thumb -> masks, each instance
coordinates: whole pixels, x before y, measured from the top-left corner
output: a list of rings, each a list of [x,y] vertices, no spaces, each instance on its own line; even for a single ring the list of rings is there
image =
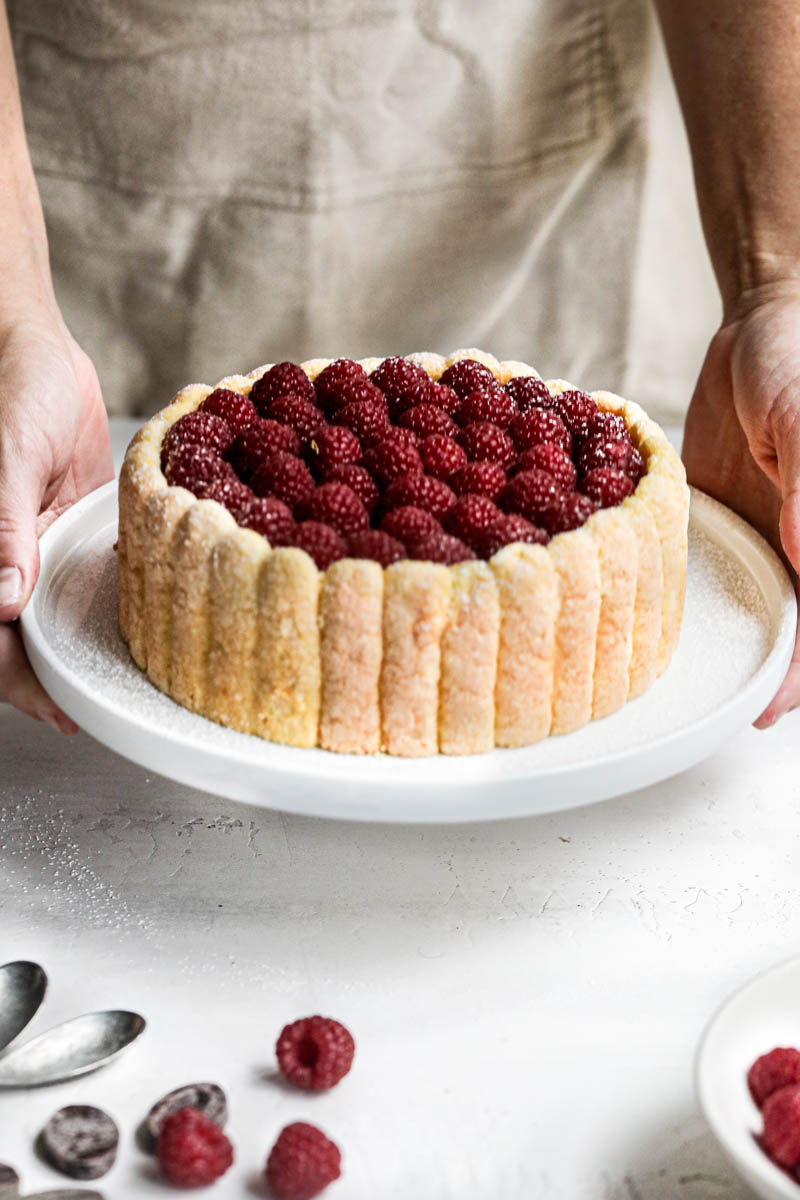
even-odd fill
[[[44,488],[43,471],[32,469],[32,464],[9,439],[3,439],[4,444],[0,446],[0,623],[16,620],[29,598],[38,576],[39,564],[37,521]]]

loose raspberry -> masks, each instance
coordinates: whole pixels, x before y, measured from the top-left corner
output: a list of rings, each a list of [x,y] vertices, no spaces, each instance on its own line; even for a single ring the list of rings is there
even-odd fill
[[[573,491],[576,485],[577,472],[571,457],[559,446],[548,443],[543,443],[526,450],[519,455],[513,467],[514,474],[533,469],[545,470],[552,476],[563,491]]]
[[[223,456],[233,441],[233,434],[230,428],[222,418],[212,413],[206,413],[198,410],[186,414],[175,422],[167,432],[163,440],[161,450],[161,465],[163,471],[173,451],[185,445],[201,445]]]
[[[314,480],[306,465],[297,457],[285,452],[278,452],[263,461],[253,476],[250,482],[254,492],[260,496],[272,495],[281,500],[291,508],[314,488]]]
[[[477,421],[491,423],[502,429],[506,429],[517,414],[517,409],[513,399],[506,391],[498,390],[481,390],[470,393],[462,400],[455,418],[462,427]]]
[[[231,514],[238,523],[243,523],[242,518],[255,498],[254,494],[250,488],[234,477],[228,478],[217,478],[210,481],[196,486],[195,494],[200,498],[214,500],[223,505]]]
[[[431,382],[428,402],[435,404],[444,409],[451,415],[454,415],[461,403],[461,399],[454,390],[441,382],[435,383]]]
[[[340,535],[329,526],[310,520],[299,523],[295,526],[291,536],[290,544],[307,552],[316,564],[319,570],[324,570],[332,563],[346,555],[346,544]]]
[[[388,512],[381,522],[381,530],[397,539],[411,550],[419,541],[443,532],[442,526],[431,514],[415,506],[410,505],[399,507]]]
[[[449,485],[457,495],[472,494],[485,495],[494,500],[499,496],[506,484],[506,474],[503,468],[497,463],[485,461],[469,462],[465,467],[459,469],[448,481]]]
[[[620,471],[607,468],[595,468],[587,473],[581,481],[580,490],[601,508],[613,507],[621,503],[634,489],[634,485],[629,476]]]
[[[544,471],[533,469],[516,475],[507,485],[500,496],[500,505],[507,512],[516,513],[537,524],[542,513],[550,509],[561,494],[552,476]]]
[[[223,419],[235,435],[258,420],[258,413],[249,398],[228,389],[218,388],[211,392],[201,404],[198,411],[209,412]]]
[[[761,1108],[768,1096],[780,1088],[795,1084],[800,1084],[800,1051],[793,1047],[787,1048],[778,1047],[756,1059],[749,1069],[747,1080],[752,1097],[757,1106]]]
[[[368,511],[372,511],[379,499],[379,492],[378,487],[373,477],[365,467],[354,464],[346,464],[334,468],[324,476],[324,482],[339,482],[345,484],[352,489],[362,502]]]
[[[543,443],[559,445],[567,454],[571,454],[572,444],[571,436],[564,423],[556,413],[541,409],[533,408],[520,414],[512,421],[509,431],[519,452]]]
[[[206,446],[187,443],[175,449],[170,453],[164,472],[167,483],[171,486],[183,487],[194,493],[198,489],[214,480],[235,480],[236,476],[231,466],[213,450]]]
[[[239,521],[241,525],[263,535],[274,546],[285,546],[289,543],[294,525],[292,514],[288,506],[276,497],[253,497]]]
[[[449,532],[469,545],[474,546],[500,518],[501,514],[494,502],[482,495],[467,495],[459,499],[445,518],[445,526]]]
[[[506,383],[505,390],[513,399],[519,411],[524,412],[533,407],[551,409],[555,407],[555,400],[544,381],[535,377],[518,376],[513,378]]]
[[[365,530],[369,527],[369,518],[366,508],[353,490],[343,483],[332,482],[323,484],[300,501],[297,507],[297,514],[300,518],[328,525],[345,538]]]
[[[367,447],[374,445],[388,434],[391,427],[385,405],[377,404],[370,400],[360,400],[347,404],[336,412],[332,418],[334,424],[347,427],[356,434],[362,446]]]
[[[597,434],[586,439],[578,456],[578,469],[581,476],[599,468],[610,469],[627,473],[631,467],[634,448],[629,438],[607,440],[603,434]]]
[[[271,403],[267,411],[269,418],[294,430],[303,443],[327,425],[324,415],[316,405],[296,395],[287,395]]]
[[[257,418],[257,422],[240,432],[235,438],[228,451],[227,457],[241,479],[248,481],[266,458],[275,453],[284,452],[297,455],[300,449],[300,441],[296,432],[290,426],[280,424],[274,420]]]
[[[155,1155],[162,1173],[169,1182],[182,1187],[200,1187],[209,1185],[222,1176],[232,1165],[234,1156],[232,1145],[222,1129],[203,1113],[193,1108],[182,1108],[166,1118],[156,1144]]]
[[[800,1162],[800,1084],[791,1084],[774,1090],[764,1101],[762,1112],[764,1125],[763,1132],[763,1144],[766,1151],[776,1162],[785,1167],[790,1167]]]
[[[333,402],[335,406],[336,397],[347,390],[347,385],[357,381],[366,380],[366,375],[361,365],[353,360],[339,358],[330,363],[317,375],[314,385],[317,401],[320,407],[327,409]]]
[[[390,403],[393,412],[396,408],[392,402],[404,397],[405,406],[409,407],[414,403],[425,402],[430,394],[431,381],[426,371],[421,366],[402,357],[394,356],[385,359],[371,374],[369,378],[386,396]]]
[[[474,560],[476,556],[473,550],[466,544],[455,537],[445,533],[438,533],[422,539],[414,545],[412,557],[417,560],[430,561],[447,565],[453,565],[463,561]]]
[[[497,385],[497,381],[492,371],[486,366],[476,360],[465,358],[451,365],[441,376],[439,382],[453,389],[462,400],[473,391],[492,387]]]
[[[289,1082],[299,1087],[317,1091],[327,1090],[339,1082],[350,1071],[355,1051],[354,1039],[345,1026],[333,1019],[316,1015],[300,1019],[284,1027],[276,1043],[276,1053],[280,1071]]]
[[[383,531],[370,529],[362,533],[357,534],[350,538],[348,544],[348,556],[373,560],[385,567],[407,557],[406,548],[402,542]]]
[[[446,480],[456,471],[467,465],[467,459],[466,450],[450,437],[444,434],[433,434],[423,440],[419,447],[419,455],[425,472],[438,478]]]
[[[413,444],[407,444],[397,438],[394,431],[390,436],[380,442],[364,456],[363,465],[380,483],[387,484],[409,472],[423,470],[420,455]]]
[[[336,467],[355,462],[362,456],[362,445],[354,432],[344,426],[327,426],[316,433],[307,443],[305,452],[307,460],[317,473],[321,476]]]
[[[303,369],[297,364],[285,361],[273,366],[258,380],[253,384],[250,394],[250,399],[260,414],[266,416],[269,408],[274,401],[291,394],[314,404],[315,394],[313,385]]]
[[[442,480],[417,472],[412,472],[400,476],[391,483],[384,494],[384,506],[387,511],[397,507],[412,506],[420,508],[438,518],[444,516],[453,506],[456,500],[455,494]]]
[[[517,514],[501,514],[497,521],[476,541],[475,548],[483,558],[489,559],[503,547],[516,542],[545,545],[549,540],[547,532]]]
[[[597,407],[595,402],[589,394],[575,389],[568,389],[555,397],[555,409],[559,414],[570,433],[579,441],[587,436],[589,424],[597,412]]]
[[[539,522],[551,536],[580,527],[596,509],[592,500],[578,492],[571,492],[560,495],[556,503],[541,510],[539,516]]]
[[[489,422],[474,422],[461,430],[457,438],[465,450],[470,461],[485,461],[496,462],[505,469],[511,466],[515,457],[514,445],[509,435]]]
[[[442,408],[436,405],[423,403],[416,405],[406,410],[399,418],[398,424],[403,428],[410,429],[421,439],[434,434],[454,435],[457,431],[457,425],[451,416]]]
[[[341,1154],[337,1146],[316,1127],[304,1122],[294,1122],[282,1130],[270,1152],[265,1169],[266,1181],[275,1200],[311,1200],[322,1192],[329,1184],[339,1178],[341,1173]]]

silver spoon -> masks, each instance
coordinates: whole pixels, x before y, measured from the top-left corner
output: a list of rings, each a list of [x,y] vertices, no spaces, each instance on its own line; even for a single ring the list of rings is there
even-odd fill
[[[146,1020],[137,1014],[125,1011],[102,1011],[83,1015],[50,1029],[36,1038],[0,1056],[0,1088],[34,1087],[74,1078],[104,1066],[135,1040],[145,1030]]]
[[[42,967],[35,963],[24,961],[15,961],[0,966],[0,1051],[10,1044],[26,1026],[37,1012],[44,998],[47,985],[47,977]]]

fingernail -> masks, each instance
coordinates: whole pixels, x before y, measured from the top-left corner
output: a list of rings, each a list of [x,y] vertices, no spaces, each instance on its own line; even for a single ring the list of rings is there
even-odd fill
[[[12,605],[18,602],[22,596],[22,574],[17,566],[0,568],[0,608]]]

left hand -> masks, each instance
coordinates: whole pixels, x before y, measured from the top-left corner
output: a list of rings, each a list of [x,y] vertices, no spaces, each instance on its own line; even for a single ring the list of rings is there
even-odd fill
[[[762,287],[741,298],[714,337],[705,358],[687,416],[682,452],[689,482],[738,512],[774,546],[791,567],[796,587],[800,564],[800,278]],[[754,725],[765,729],[800,703],[800,627],[792,659],[785,681]]]

